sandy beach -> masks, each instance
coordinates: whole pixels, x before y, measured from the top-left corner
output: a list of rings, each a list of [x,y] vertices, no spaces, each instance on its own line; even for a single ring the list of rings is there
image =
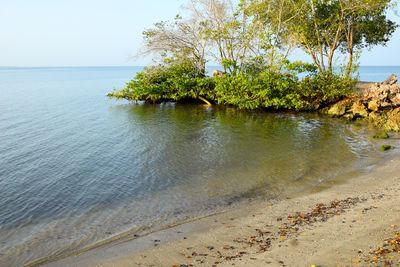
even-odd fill
[[[399,247],[400,215],[399,197],[400,187],[399,157],[392,154],[391,158],[367,172],[332,186],[325,184],[326,189],[320,188],[309,194],[281,200],[276,200],[253,204],[221,214],[214,215],[131,240],[98,248],[85,253],[47,264],[46,266],[189,266],[361,266],[400,266]]]

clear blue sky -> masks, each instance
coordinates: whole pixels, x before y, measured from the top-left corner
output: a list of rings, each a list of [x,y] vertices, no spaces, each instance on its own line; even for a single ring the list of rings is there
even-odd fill
[[[141,32],[155,22],[172,18],[178,13],[185,0],[0,0],[0,31],[1,35],[0,48],[0,66],[102,66],[145,65],[149,63],[149,59],[138,59],[132,60],[132,56],[142,44]],[[363,53],[361,60],[361,65],[400,65],[400,28],[387,47],[378,47]],[[400,23],[399,17],[391,16],[391,18]]]

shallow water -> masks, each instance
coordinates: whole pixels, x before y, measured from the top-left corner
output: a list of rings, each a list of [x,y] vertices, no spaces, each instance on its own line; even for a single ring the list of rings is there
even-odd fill
[[[301,191],[338,176],[361,171],[377,162],[384,155],[377,150],[379,142],[371,139],[371,133],[366,127],[308,114],[272,114],[253,112],[241,112],[231,109],[165,104],[158,106],[118,102],[105,98],[106,93],[113,87],[120,87],[133,76],[137,68],[115,68],[0,68],[0,266],[18,266],[42,258],[70,253],[125,233],[131,234],[152,231],[170,224],[219,212],[250,198],[268,198]]]

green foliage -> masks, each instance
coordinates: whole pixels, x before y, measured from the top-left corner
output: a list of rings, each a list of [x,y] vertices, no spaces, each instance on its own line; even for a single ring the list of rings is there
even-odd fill
[[[225,76],[216,78],[216,82],[215,91],[216,99],[219,104],[227,104],[236,106],[242,109],[256,109],[260,108],[275,109],[290,109],[291,107],[290,101],[287,97],[296,85],[296,78],[294,76],[271,71],[269,72],[263,72],[256,76],[249,76],[244,74],[240,74],[236,76]]]
[[[250,1],[250,13],[264,21],[265,26],[269,29],[284,42],[291,43],[300,48],[309,55],[321,73],[327,71],[333,73],[334,61],[347,54],[346,75],[350,76],[354,62],[353,55],[357,50],[365,47],[369,48],[376,45],[385,45],[388,41],[397,27],[396,23],[387,18],[387,11],[392,7],[391,0],[332,0],[328,1],[302,0],[293,1],[275,0]],[[338,48],[341,53],[337,53]]]
[[[216,77],[206,77],[189,61],[181,61],[167,60],[165,64],[146,68],[137,74],[135,78],[128,83],[124,89],[110,93],[109,97],[121,98],[132,100],[141,100],[153,103],[159,103],[165,101],[173,101],[180,102],[198,100],[206,100],[224,105],[231,105],[243,109],[295,110],[302,110],[307,111],[316,110],[342,98],[354,89],[355,81],[344,78],[340,76],[328,73],[315,73],[315,66],[299,62],[287,62],[280,71],[272,68],[263,70],[250,66],[247,71],[243,71],[235,75],[224,75]],[[300,81],[297,75],[306,72],[310,74]]]
[[[372,1],[368,0],[359,0],[364,5],[359,8],[353,8],[354,11],[346,13],[345,19],[353,24],[352,39],[352,46],[359,48],[370,47],[378,45],[385,45],[388,41],[399,25],[387,18],[387,11],[392,7],[391,0],[376,0]],[[349,3],[344,7],[350,8],[356,4]],[[345,41],[348,46],[348,40],[345,40]]]
[[[298,110],[315,110],[323,107],[331,103],[333,103],[341,99],[345,96],[351,94],[356,84],[356,80],[351,79],[343,77],[339,75],[326,72],[324,73],[320,73],[306,77],[298,84],[297,91],[295,95],[296,99],[294,108]]]
[[[309,111],[316,110],[334,102],[339,100],[350,93],[355,85],[355,81],[343,78],[344,77],[326,73],[322,73],[311,75],[300,81],[295,74],[290,73],[271,71],[265,71],[256,76],[252,76],[241,74],[234,76],[225,76],[216,78],[215,94],[216,100],[219,104],[227,104],[236,106],[242,109],[254,109],[263,108],[277,110],[298,110]]]
[[[285,68],[289,71],[296,73],[305,73],[316,74],[318,69],[314,64],[307,63],[300,61],[292,61],[294,62],[287,61],[285,65]]]
[[[250,76],[257,76],[268,68],[268,64],[263,56],[254,56],[254,57],[250,57],[245,60],[242,64],[241,69],[241,73]]]
[[[127,83],[125,88],[121,90],[115,90],[107,96],[118,98],[122,98],[130,100],[142,100],[147,102],[156,103],[164,101],[181,101],[193,99],[197,99],[201,96],[207,96],[214,85],[212,78],[204,77],[202,70],[199,70],[194,64],[187,60],[185,61],[175,61],[173,60],[161,65],[147,67],[142,71],[137,73],[134,79]]]

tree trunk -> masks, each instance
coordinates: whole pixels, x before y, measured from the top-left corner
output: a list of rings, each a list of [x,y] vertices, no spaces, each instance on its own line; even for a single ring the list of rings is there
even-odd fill
[[[330,51],[330,53],[328,57],[328,71],[331,75],[333,72],[333,60],[334,52],[332,51]]]
[[[349,54],[348,62],[346,68],[345,78],[349,78],[351,74],[353,65],[353,54],[354,50],[353,39],[353,29],[352,25],[349,25],[348,36],[348,56]]]
[[[351,48],[348,53],[349,53],[349,57],[348,62],[346,67],[346,71],[345,76],[347,78],[349,78],[351,74],[353,65],[353,48]]]

